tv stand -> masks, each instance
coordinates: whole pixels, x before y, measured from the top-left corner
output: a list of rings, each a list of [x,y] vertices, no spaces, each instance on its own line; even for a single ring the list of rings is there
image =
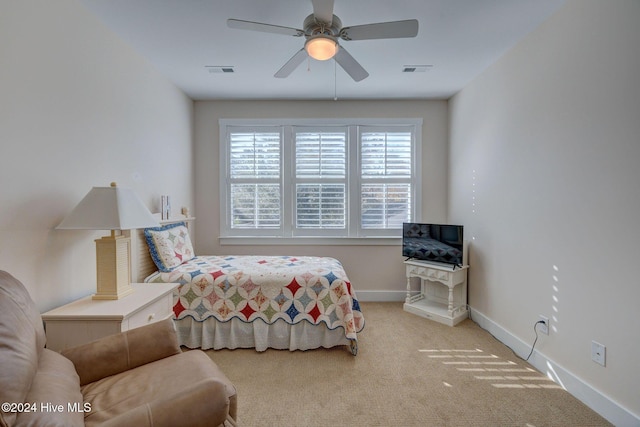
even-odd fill
[[[454,326],[468,317],[467,302],[467,271],[470,266],[466,265],[453,269],[449,267],[416,260],[405,260],[407,283],[407,292],[404,310],[450,326]],[[420,279],[420,291],[418,295],[411,296],[411,280],[414,276]]]

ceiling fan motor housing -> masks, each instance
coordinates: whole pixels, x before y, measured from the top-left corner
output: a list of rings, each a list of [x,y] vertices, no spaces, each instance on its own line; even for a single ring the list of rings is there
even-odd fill
[[[303,27],[305,32],[305,36],[308,37],[321,34],[336,37],[338,36],[342,27],[341,21],[335,14],[333,16],[331,24],[321,22],[317,20],[313,14],[304,19]]]

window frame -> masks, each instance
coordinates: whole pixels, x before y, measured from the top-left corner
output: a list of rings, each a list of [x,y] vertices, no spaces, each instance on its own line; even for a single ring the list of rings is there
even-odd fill
[[[262,244],[266,245],[293,244],[337,245],[341,244],[360,245],[397,245],[401,236],[401,229],[363,229],[360,223],[361,217],[360,200],[361,173],[360,142],[359,138],[361,128],[379,128],[391,131],[395,128],[406,130],[411,128],[413,137],[411,149],[412,153],[411,200],[411,221],[421,221],[422,193],[422,118],[385,119],[359,118],[339,118],[337,119],[219,119],[219,158],[220,170],[219,177],[220,199],[220,235],[219,239],[221,244]],[[345,230],[310,230],[302,231],[295,228],[295,204],[294,200],[295,183],[295,137],[294,132],[296,128],[314,129],[325,128],[330,129],[343,128],[347,131],[346,164],[346,214],[347,226]],[[231,217],[229,210],[230,202],[228,143],[230,131],[238,129],[252,130],[265,129],[271,131],[279,129],[281,137],[280,145],[281,149],[280,158],[281,172],[280,176],[281,194],[281,229],[266,230],[254,229],[232,229],[230,225]]]

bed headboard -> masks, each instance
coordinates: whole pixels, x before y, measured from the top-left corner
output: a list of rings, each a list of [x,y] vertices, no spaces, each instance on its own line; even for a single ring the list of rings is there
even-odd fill
[[[155,272],[157,268],[152,259],[149,250],[144,234],[144,229],[135,229],[128,232],[131,239],[131,281],[134,283],[142,283],[146,277]],[[190,217],[180,214],[168,220],[160,220],[160,213],[153,215],[157,218],[160,225],[164,225],[181,222],[186,222],[190,235],[192,231],[190,224],[196,218]]]

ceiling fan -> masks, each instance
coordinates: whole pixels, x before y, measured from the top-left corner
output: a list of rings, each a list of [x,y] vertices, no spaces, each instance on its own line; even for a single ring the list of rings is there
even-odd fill
[[[231,28],[272,33],[305,38],[305,45],[273,75],[278,78],[288,77],[308,56],[320,60],[327,60],[333,58],[357,83],[370,75],[338,42],[338,38],[345,41],[415,37],[418,32],[418,21],[414,19],[398,21],[376,23],[347,27],[343,27],[340,19],[333,14],[334,0],[311,0],[313,7],[313,13],[304,20],[302,29],[228,18],[227,25]]]

